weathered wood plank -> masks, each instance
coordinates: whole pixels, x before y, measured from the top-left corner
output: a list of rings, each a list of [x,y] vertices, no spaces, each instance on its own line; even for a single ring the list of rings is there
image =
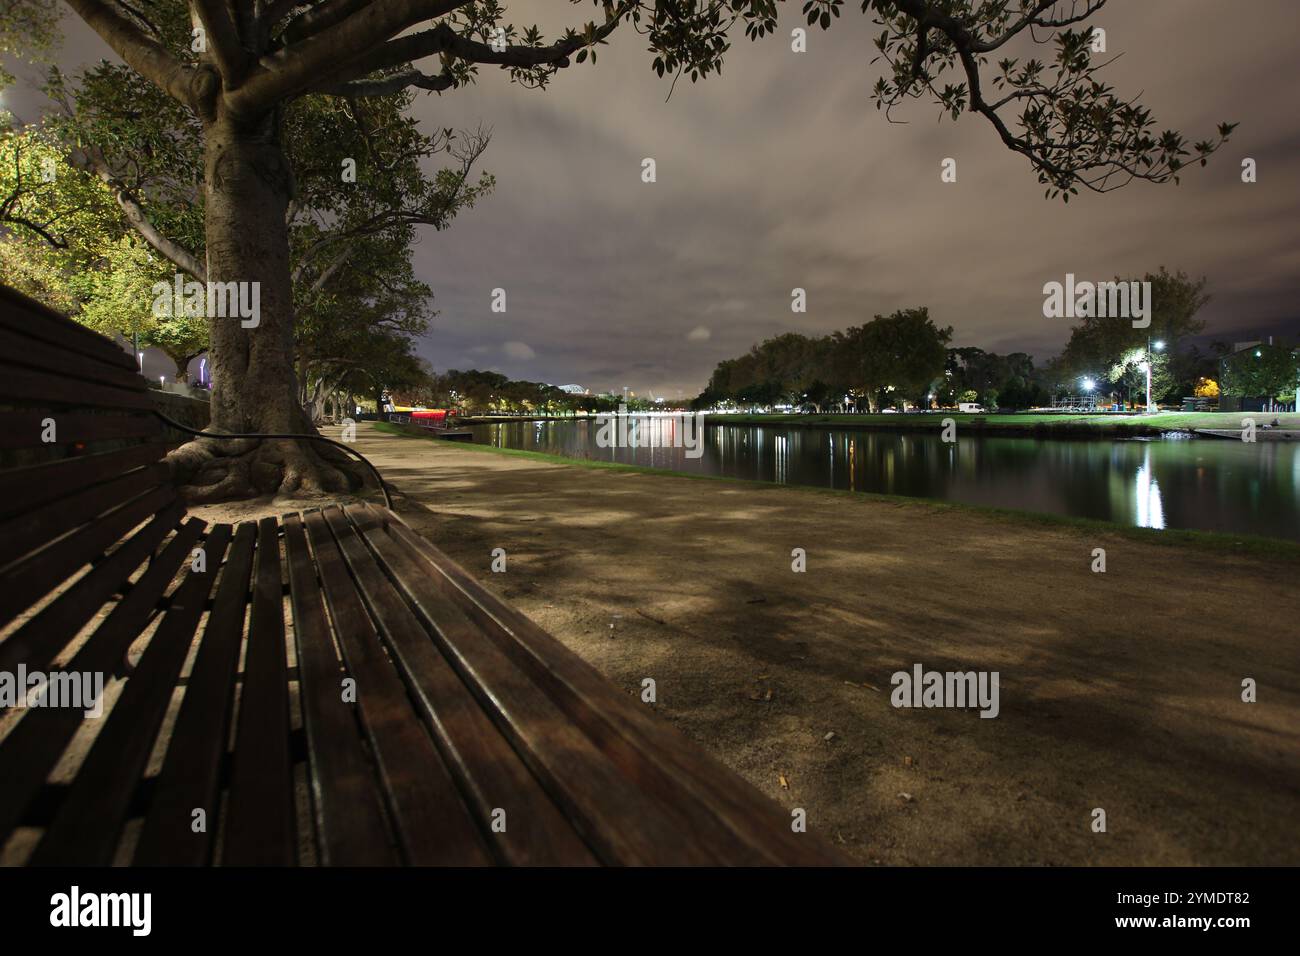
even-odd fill
[[[591,846],[605,862],[625,864],[702,864],[723,862],[724,838],[716,820],[695,805],[675,806],[635,776],[636,763],[615,760],[602,751],[580,723],[569,718],[533,679],[508,659],[465,614],[437,590],[426,570],[422,572],[412,556],[363,511],[358,513],[357,525],[393,574],[397,584],[456,671]],[[760,862],[762,857],[742,845],[728,854],[745,862]]]
[[[0,285],[0,327],[47,344],[127,369],[136,369],[134,358],[107,338],[46,307],[40,303],[10,288]]]
[[[153,515],[162,512],[175,501],[175,493],[170,487],[162,486],[154,489],[100,519],[69,534],[47,547],[0,572],[0,627],[8,623],[19,613],[39,600],[84,565],[101,556],[107,549],[123,539],[130,530]]]
[[[418,720],[392,663],[388,661],[353,581],[320,512],[311,512],[304,516],[329,611],[349,672],[357,681],[358,705],[387,793],[395,827],[407,861],[416,864],[478,865],[492,862],[478,832],[478,825],[465,805],[450,772]]]
[[[161,422],[148,410],[141,409],[126,413],[60,412],[55,416],[47,409],[25,409],[13,411],[0,412],[0,449],[34,448],[48,446],[85,445],[100,441],[127,439],[157,439],[161,434]],[[45,442],[46,422],[52,417],[55,425],[54,443]]]
[[[582,840],[451,667],[385,575],[383,570],[339,508],[330,506],[323,513],[353,575],[380,625],[385,641],[414,701],[478,819],[486,822],[497,808],[507,810],[507,831],[489,835],[490,844],[502,860],[513,865],[591,865],[597,862]]]
[[[121,590],[131,573],[152,554],[168,533],[176,527],[182,513],[179,504],[173,504],[124,543],[110,556],[77,581],[0,644],[0,671],[13,672],[20,663],[32,670],[43,670],[52,662],[62,649],[113,594]]]
[[[170,489],[170,478],[167,466],[159,460],[139,470],[122,474],[103,483],[73,491],[53,501],[31,507],[0,522],[0,567],[4,567],[49,542],[150,489],[162,487]]]
[[[67,670],[75,672],[111,672],[119,666],[130,645],[141,632],[161,597],[202,532],[205,523],[191,518],[178,532],[68,663]],[[65,709],[38,709],[26,712],[0,747],[0,827],[0,835],[9,833],[61,755],[83,719],[81,712]],[[160,516],[158,520],[170,528],[173,522],[171,516]]]
[[[305,729],[307,737],[314,822],[322,865],[395,865],[398,859],[377,788],[376,774],[364,750],[361,733],[352,705],[343,701],[343,681],[346,675],[340,664],[325,613],[316,570],[303,530],[301,515],[286,515],[283,522]]]
[[[226,865],[291,865],[298,862],[289,739],[290,722],[278,526],[274,517],[259,520],[248,640],[234,754],[222,862]]]
[[[234,708],[235,678],[243,638],[256,533],[256,524],[245,521],[235,532],[217,589],[164,760],[133,857],[135,865],[193,866],[211,864],[218,827],[219,784],[222,762],[227,753],[230,724]],[[192,826],[193,809],[204,809],[208,827],[197,833]]]
[[[201,571],[190,569],[175,592],[170,605],[80,769],[59,812],[37,846],[30,861],[32,865],[98,866],[110,864],[129,808],[170,703],[175,686],[231,536],[229,525],[216,526],[203,544],[210,564]]]
[[[163,444],[144,443],[108,452],[60,459],[29,467],[14,469],[0,473],[0,519],[23,513],[48,502],[64,498],[82,490],[144,467],[160,460],[167,449]]]

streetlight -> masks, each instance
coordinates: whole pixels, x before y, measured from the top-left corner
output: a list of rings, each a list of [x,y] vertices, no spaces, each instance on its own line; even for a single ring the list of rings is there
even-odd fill
[[[1152,342],[1149,337],[1147,355],[1146,360],[1143,364],[1146,374],[1146,397],[1147,413],[1152,415],[1156,410],[1153,405],[1152,398],[1152,370],[1153,360],[1152,349],[1159,351],[1163,351],[1165,342],[1161,341]]]
[[[1088,397],[1083,404],[1083,409],[1087,410],[1090,408],[1095,411],[1095,406],[1092,405],[1092,394],[1096,387],[1095,381],[1090,377],[1085,376],[1080,381],[1081,386],[1085,393]]]

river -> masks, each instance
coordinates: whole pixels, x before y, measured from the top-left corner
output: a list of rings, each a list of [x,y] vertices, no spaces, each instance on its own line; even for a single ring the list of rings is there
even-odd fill
[[[680,471],[770,482],[917,497],[1106,520],[1132,526],[1207,530],[1300,540],[1300,443],[1178,437],[1122,440],[1072,440],[966,435],[945,444],[938,433],[815,429],[770,425],[708,425],[702,429],[702,454],[693,458],[685,448],[673,446],[675,420],[650,418],[643,434],[656,436],[659,447],[599,447],[595,438],[600,425],[592,421],[525,421],[472,426],[475,442],[576,458],[612,461]]]

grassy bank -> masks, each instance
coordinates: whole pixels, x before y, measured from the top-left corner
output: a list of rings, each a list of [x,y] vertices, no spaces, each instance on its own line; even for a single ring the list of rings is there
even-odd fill
[[[921,414],[734,414],[705,416],[706,425],[780,425],[790,427],[920,431],[941,429],[944,419],[952,418],[963,431],[1034,435],[1041,437],[1067,437],[1090,438],[1150,436],[1173,431],[1189,432],[1195,429],[1240,429],[1242,418],[1251,417],[1261,425],[1277,419],[1282,427],[1300,428],[1300,415],[1263,413],[1196,413],[1172,412],[1153,415],[996,413],[975,415],[944,412]]]
[[[1101,520],[999,508],[933,499],[797,485],[788,485],[679,471],[600,460],[580,459],[531,451],[471,443],[442,441],[421,429],[384,422],[374,422],[372,428],[398,438],[439,442],[439,446],[591,469],[662,475],[706,481],[721,481],[767,489],[778,488],[800,493],[872,499],[891,504],[981,514],[1022,525],[1068,527],[1082,531],[1104,531],[1142,542],[1166,546],[1190,547],[1223,555],[1245,555],[1300,566],[1300,544],[1280,539],[1192,530],[1139,528]]]

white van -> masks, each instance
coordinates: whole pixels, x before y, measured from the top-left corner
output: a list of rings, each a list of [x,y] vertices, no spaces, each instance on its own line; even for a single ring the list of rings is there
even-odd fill
[[[962,402],[957,406],[960,413],[974,414],[983,413],[985,410],[977,403]]]

